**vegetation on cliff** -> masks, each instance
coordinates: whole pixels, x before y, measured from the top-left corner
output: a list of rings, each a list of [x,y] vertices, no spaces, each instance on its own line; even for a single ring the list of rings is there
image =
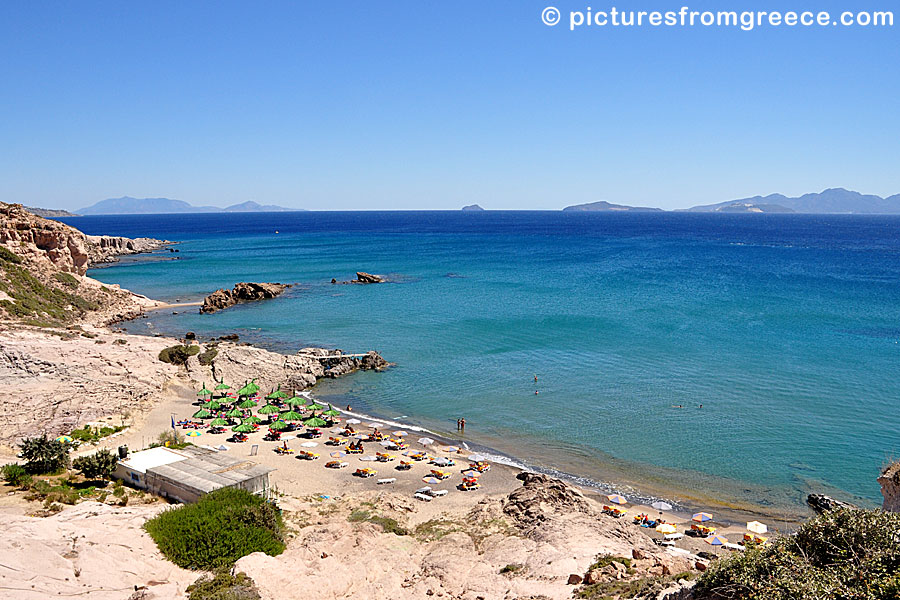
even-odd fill
[[[763,547],[750,547],[744,552],[725,560],[715,562],[701,578],[695,591],[697,600],[728,599],[780,600],[822,600],[827,599],[894,600],[900,597],[900,514],[850,508],[845,508],[826,512],[808,521],[794,535],[782,537]]]

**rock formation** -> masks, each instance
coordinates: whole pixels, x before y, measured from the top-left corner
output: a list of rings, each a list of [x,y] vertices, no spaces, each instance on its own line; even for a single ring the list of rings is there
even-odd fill
[[[900,512],[900,461],[897,461],[885,468],[878,479],[883,497],[883,510],[893,512]]]
[[[385,281],[382,276],[370,274],[365,272],[356,272],[357,277],[356,280],[353,280],[352,283],[370,284],[378,283],[382,283]]]
[[[29,262],[48,262],[61,271],[83,276],[91,263],[110,262],[117,254],[131,254],[154,250],[170,243],[165,241],[148,238],[133,239],[108,236],[88,236],[64,223],[39,217],[27,211],[19,204],[0,203],[0,243]]]
[[[213,313],[232,306],[236,304],[274,298],[284,292],[290,285],[275,283],[254,283],[242,282],[236,284],[231,291],[223,289],[217,290],[205,298],[200,310],[201,313]]]
[[[856,508],[853,505],[830,497],[823,494],[810,494],[807,499],[807,503],[816,513],[821,514],[833,510],[843,508]]]

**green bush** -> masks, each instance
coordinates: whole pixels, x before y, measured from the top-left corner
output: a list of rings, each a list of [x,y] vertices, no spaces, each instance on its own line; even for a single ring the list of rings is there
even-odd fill
[[[1,260],[15,264],[19,264],[22,262],[22,258],[17,255],[4,246],[0,245],[0,260]]]
[[[216,346],[210,346],[207,350],[203,352],[198,355],[198,359],[201,365],[208,366],[212,365],[215,358],[217,356],[218,350]]]
[[[227,570],[220,570],[213,574],[204,575],[187,588],[189,600],[257,600],[261,598],[252,579],[242,572],[233,575]]]
[[[825,600],[829,599],[896,600],[900,593],[900,514],[856,509],[840,509],[819,515],[801,526],[795,535],[778,538],[766,546],[755,546],[726,560],[717,561],[703,574],[697,586],[698,598],[707,599],[717,598],[775,600]]]
[[[282,517],[279,510],[274,504],[244,490],[232,488],[223,488],[203,496],[196,504],[180,506],[164,512],[150,520],[144,526],[163,554],[170,560],[183,568],[211,570],[230,567],[236,560],[253,552],[262,552],[273,556],[281,553],[284,549]]]
[[[46,434],[42,434],[40,437],[28,438],[23,439],[19,446],[21,450],[19,456],[25,460],[25,469],[31,474],[41,474],[54,473],[69,467],[69,457],[70,443],[47,438]]]
[[[75,441],[94,443],[105,437],[123,430],[125,426],[110,426],[94,427],[87,426],[74,430],[69,434]]]
[[[31,477],[23,466],[16,463],[12,463],[2,466],[2,477],[9,484],[17,487],[26,485],[31,482]]]
[[[79,285],[79,280],[71,274],[63,272],[59,272],[54,275],[54,277],[57,281],[69,287],[73,288],[77,288]]]
[[[79,457],[74,460],[73,466],[76,470],[80,471],[85,478],[90,479],[99,479],[108,480],[117,467],[118,460],[116,455],[104,448],[92,454]]]
[[[162,350],[158,355],[158,359],[163,362],[175,365],[184,365],[190,356],[197,355],[200,351],[200,346],[196,345],[176,345]]]
[[[370,522],[381,527],[385,533],[392,533],[399,536],[404,536],[410,533],[395,520],[395,519],[372,514],[365,510],[354,510],[347,519],[351,522]]]

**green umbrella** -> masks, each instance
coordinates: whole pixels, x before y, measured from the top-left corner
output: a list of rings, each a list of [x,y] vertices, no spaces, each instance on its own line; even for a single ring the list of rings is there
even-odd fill
[[[254,394],[259,389],[254,382],[250,381],[252,382],[247,383],[241,388],[237,392],[238,396],[250,396]]]
[[[222,408],[222,404],[219,403],[214,400],[211,400],[202,407],[208,410],[218,410]]]
[[[295,411],[288,411],[281,414],[280,417],[281,420],[289,421],[295,421],[302,420],[305,416]]]
[[[249,384],[250,389],[252,390],[251,393],[254,394],[259,391],[260,387],[255,383],[255,377]]]
[[[210,425],[216,427],[226,426],[229,424],[228,420],[227,420],[223,418],[216,418],[216,419],[211,420]]]
[[[218,391],[219,390],[225,390],[232,389],[228,385],[224,383],[224,380],[223,382],[219,383],[214,389]]]
[[[302,423],[308,427],[322,427],[326,426],[326,421],[318,417],[314,416],[308,419]]]
[[[269,399],[279,399],[288,398],[290,394],[283,392],[279,386],[277,390],[269,394],[266,398]]]
[[[329,410],[325,411],[321,414],[331,416],[336,416],[340,415],[340,412],[333,408],[333,407],[330,403],[329,406]]]
[[[206,419],[211,417],[212,415],[210,412],[202,408],[200,409],[194,413],[192,418],[202,419]]]
[[[237,404],[238,407],[246,409],[249,409],[257,406],[257,402],[250,398],[248,398],[243,401]]]
[[[204,382],[202,389],[196,394],[199,396],[211,396],[212,392],[206,389],[205,384]]]
[[[278,431],[283,430],[288,428],[290,426],[286,422],[279,420],[272,423],[269,427],[269,429]]]
[[[280,412],[280,410],[277,406],[270,404],[266,404],[257,411],[260,414],[276,414]]]
[[[285,404],[293,407],[305,405],[307,401],[305,398],[297,396],[285,400]]]
[[[233,408],[233,409],[227,412],[225,416],[230,417],[234,418],[237,417],[242,417],[244,412],[237,408]]]
[[[251,416],[243,420],[244,423],[258,423],[263,422],[261,418],[257,416]]]
[[[317,410],[321,410],[325,407],[314,403],[306,407],[308,409],[313,411]]]
[[[254,427],[249,423],[244,422],[232,428],[233,431],[240,433],[250,433],[255,431]]]

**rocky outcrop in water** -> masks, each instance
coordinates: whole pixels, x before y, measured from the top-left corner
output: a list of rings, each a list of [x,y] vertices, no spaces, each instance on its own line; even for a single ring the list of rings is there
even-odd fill
[[[844,508],[856,508],[854,505],[835,499],[823,494],[810,494],[807,499],[807,503],[816,513],[821,514],[833,510]]]
[[[201,313],[213,313],[239,303],[250,302],[275,298],[291,286],[279,283],[254,283],[242,282],[236,284],[231,291],[223,289],[217,290],[205,298],[200,310]]]
[[[900,460],[885,468],[878,479],[883,497],[883,510],[893,512],[900,512]]]
[[[171,244],[172,242],[150,238],[130,238],[115,236],[91,236],[86,236],[91,264],[96,264],[116,262],[120,256],[139,254],[152,252]]]
[[[351,283],[372,284],[378,283],[382,283],[385,281],[383,277],[378,275],[371,274],[364,272],[356,272],[357,277],[356,280],[351,281]]]

